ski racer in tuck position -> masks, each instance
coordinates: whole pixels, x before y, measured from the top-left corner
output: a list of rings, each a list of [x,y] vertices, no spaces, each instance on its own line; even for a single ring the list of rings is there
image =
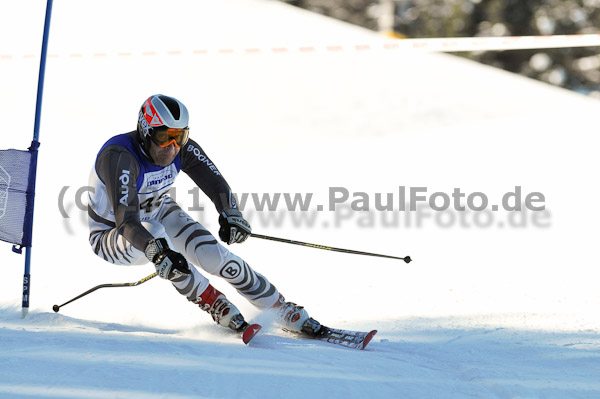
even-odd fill
[[[248,326],[238,308],[213,286],[197,267],[212,275],[222,277],[252,304],[261,309],[271,309],[277,316],[278,323],[287,330],[315,335],[321,326],[302,307],[286,301],[277,288],[240,258],[221,245],[209,231],[190,217],[167,193],[180,171],[184,171],[213,202],[219,214],[219,238],[228,244],[245,242],[252,229],[236,205],[235,199],[227,182],[199,145],[189,137],[189,114],[185,106],[175,98],[163,95],[153,95],[144,102],[139,112],[137,130],[110,138],[101,148],[90,176],[90,186],[96,188],[89,196],[88,215],[90,231],[89,241],[96,255],[111,263],[121,265],[139,265],[152,261],[160,278],[169,280],[178,292],[210,314],[217,324],[241,332]]]

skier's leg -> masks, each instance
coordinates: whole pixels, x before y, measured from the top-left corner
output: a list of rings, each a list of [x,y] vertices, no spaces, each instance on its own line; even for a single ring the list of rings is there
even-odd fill
[[[207,311],[218,324],[237,330],[243,324],[244,320],[238,309],[226,299],[224,295],[210,285],[209,280],[200,273],[194,266],[190,265],[191,273],[171,282],[179,293],[185,296],[189,300],[199,305],[203,310]],[[90,235],[90,244],[97,255],[110,263],[120,265],[141,265],[149,262],[144,253],[131,245],[123,236],[118,233],[116,227],[104,230],[94,230]],[[173,245],[166,233],[162,224],[152,221],[141,223],[156,238],[162,237],[168,241],[171,248]]]
[[[184,254],[188,260],[201,266],[204,270],[213,275],[222,277],[234,287],[241,295],[258,308],[274,310],[283,326],[291,331],[302,331],[305,324],[311,320],[303,307],[291,302],[286,302],[275,286],[270,283],[264,276],[256,272],[242,259],[228,250],[216,240],[212,234],[180,208],[173,200],[170,199],[164,203],[164,209],[159,216],[159,220],[163,225],[176,250]]]
[[[243,296],[254,305],[259,308],[266,309],[270,308],[276,304],[279,298],[279,293],[276,287],[269,282],[265,277],[255,271],[242,259],[229,251],[216,240],[212,234],[199,223],[194,220],[171,199],[165,206],[164,212],[159,216],[159,220],[163,225],[176,250],[184,254],[189,261],[198,265],[204,270],[210,274],[224,278],[230,284]]]
[[[110,263],[118,265],[142,265],[149,262],[143,251],[138,250],[121,235],[118,233],[116,228],[109,228],[103,229],[93,228],[89,237],[89,242],[95,254]],[[153,223],[146,222],[142,223],[147,230],[156,237],[160,237],[164,235],[164,228],[159,223]]]

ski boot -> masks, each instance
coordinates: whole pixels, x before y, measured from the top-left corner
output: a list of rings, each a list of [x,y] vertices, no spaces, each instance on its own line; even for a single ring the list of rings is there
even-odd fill
[[[194,301],[203,310],[209,313],[215,322],[220,325],[242,333],[248,326],[248,324],[236,306],[231,303],[222,293],[209,284],[205,291]]]
[[[298,333],[304,333],[310,336],[315,336],[321,327],[320,323],[310,317],[304,307],[298,305],[292,302],[286,302],[284,297],[280,294],[278,301],[273,307],[274,310],[278,317],[278,322],[283,328],[285,330]]]

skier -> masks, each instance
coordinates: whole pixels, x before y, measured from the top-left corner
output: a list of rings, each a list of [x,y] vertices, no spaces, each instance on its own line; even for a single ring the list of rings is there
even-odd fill
[[[315,335],[321,325],[310,317],[304,308],[284,299],[275,286],[262,275],[254,271],[247,263],[220,244],[207,229],[188,215],[167,193],[179,172],[184,171],[213,202],[219,214],[219,238],[229,245],[244,242],[251,233],[251,227],[237,207],[235,199],[227,182],[199,145],[189,137],[189,114],[185,106],[175,98],[159,94],[149,97],[143,104],[139,112],[137,130],[110,138],[101,148],[90,176],[90,186],[95,188],[89,195],[88,216],[90,231],[90,244],[97,255],[111,263],[121,265],[136,265],[153,262],[160,277],[170,281],[178,292],[210,314],[217,324],[241,332],[248,326],[239,310],[199,272],[196,265],[211,275],[222,277],[257,308],[273,310],[282,326],[288,330]]]

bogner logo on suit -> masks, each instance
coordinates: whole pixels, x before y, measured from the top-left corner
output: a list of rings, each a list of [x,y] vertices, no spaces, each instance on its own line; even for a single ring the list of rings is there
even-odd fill
[[[205,155],[201,153],[200,149],[191,144],[187,147],[187,152],[192,152],[202,163],[206,164],[209,168],[215,175],[219,176],[221,175],[217,168],[216,167]]]

